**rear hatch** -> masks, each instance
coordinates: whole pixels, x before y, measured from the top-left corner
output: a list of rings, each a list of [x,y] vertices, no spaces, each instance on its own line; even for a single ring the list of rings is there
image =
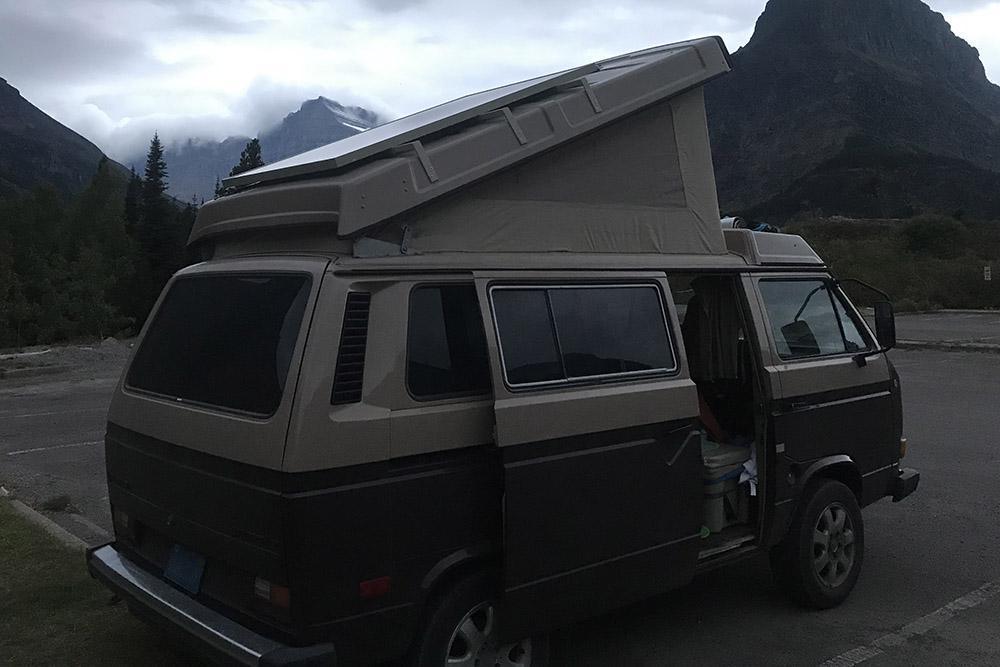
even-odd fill
[[[108,484],[119,547],[183,589],[212,606],[235,610],[253,627],[255,619],[277,628],[289,624],[287,605],[268,600],[268,588],[286,584],[281,465],[300,361],[318,289],[328,262],[324,259],[282,257],[230,260],[206,263],[185,269],[172,280],[147,323],[130,364],[111,403],[106,441]]]

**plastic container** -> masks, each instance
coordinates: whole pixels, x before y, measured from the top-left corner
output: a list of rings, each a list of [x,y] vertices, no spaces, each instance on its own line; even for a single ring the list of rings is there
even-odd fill
[[[743,468],[742,464],[750,458],[750,448],[719,443],[703,438],[702,443],[704,498],[704,524],[714,533],[720,532],[728,526],[748,522],[748,490],[745,485],[739,485],[739,478]]]

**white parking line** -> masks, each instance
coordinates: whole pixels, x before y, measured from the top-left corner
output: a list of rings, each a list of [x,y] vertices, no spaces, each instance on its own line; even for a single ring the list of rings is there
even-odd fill
[[[5,456],[15,456],[25,454],[59,449],[79,447],[101,444],[104,440],[98,440],[96,441],[90,441],[34,448],[7,452]]]
[[[960,612],[977,606],[1000,594],[1000,579],[987,583],[975,590],[908,624],[896,632],[884,635],[867,646],[857,647],[822,663],[819,667],[852,667],[884,653],[888,649],[902,645],[910,639],[924,634],[938,627],[955,616]]]

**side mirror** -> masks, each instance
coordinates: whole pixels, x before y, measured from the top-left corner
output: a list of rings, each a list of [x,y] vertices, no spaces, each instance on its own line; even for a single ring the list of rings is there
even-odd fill
[[[879,344],[883,349],[890,349],[896,346],[896,332],[893,305],[887,301],[881,301],[874,304],[874,309],[876,336]]]

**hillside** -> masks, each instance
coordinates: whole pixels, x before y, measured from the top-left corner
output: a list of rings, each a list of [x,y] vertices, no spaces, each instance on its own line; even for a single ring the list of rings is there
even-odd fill
[[[265,162],[270,163],[352,135],[378,124],[379,119],[374,113],[359,107],[347,107],[323,97],[305,101],[298,110],[287,115],[279,124],[262,132],[259,137]],[[192,197],[210,199],[213,195],[215,180],[229,175],[231,169],[239,160],[241,152],[250,137],[235,136],[220,142],[191,139],[168,148],[165,155],[169,170],[169,193],[183,201],[190,201]],[[136,163],[141,163],[141,157],[136,156]]]
[[[722,210],[779,218],[805,211],[873,217],[904,217],[923,212],[961,213],[1000,218],[1000,89],[987,79],[977,50],[953,34],[945,19],[918,0],[769,0],[749,43],[733,55],[734,72],[709,85],[706,96]]]
[[[79,193],[90,184],[104,155],[100,149],[88,140],[51,118],[21,96],[18,90],[0,78],[0,200],[22,194],[42,185],[50,185],[65,196]],[[124,177],[128,173],[122,166],[112,162],[112,169]]]

